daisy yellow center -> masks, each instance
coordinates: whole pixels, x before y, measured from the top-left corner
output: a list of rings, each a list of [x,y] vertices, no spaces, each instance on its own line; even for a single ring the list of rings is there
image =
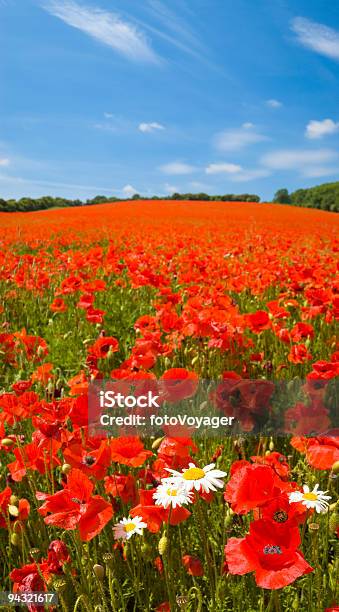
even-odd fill
[[[136,526],[134,523],[128,523],[130,524],[126,524],[124,527],[125,532],[130,532],[134,530]]]
[[[177,496],[177,490],[173,489],[167,489],[167,495],[172,496]]]
[[[306,500],[312,501],[316,501],[318,498],[318,497],[315,493],[311,492],[307,493],[304,493],[303,498]]]
[[[205,473],[202,469],[195,467],[193,467],[184,472],[183,477],[186,480],[198,480],[202,479],[205,475]]]

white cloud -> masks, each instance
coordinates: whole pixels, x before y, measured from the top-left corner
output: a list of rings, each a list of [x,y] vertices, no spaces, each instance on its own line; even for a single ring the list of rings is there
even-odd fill
[[[334,168],[326,164],[335,162],[339,159],[339,155],[335,150],[329,149],[305,150],[295,150],[277,150],[263,156],[261,159],[262,164],[268,168],[274,170],[294,170],[306,177],[317,177],[331,175],[336,172]]]
[[[307,124],[305,134],[307,138],[312,139],[318,139],[324,136],[332,134],[339,131],[339,122],[335,122],[331,119],[325,119],[321,121],[312,120]]]
[[[10,160],[7,158],[3,158],[1,159],[0,160],[0,166],[8,166],[10,164]]]
[[[218,174],[222,173],[231,174],[237,173],[242,170],[241,166],[236,164],[230,163],[213,163],[208,165],[205,169],[206,174]]]
[[[266,106],[276,109],[281,107],[283,106],[282,102],[279,101],[275,99],[268,99],[266,102]]]
[[[135,25],[122,20],[119,15],[97,8],[81,5],[72,0],[49,0],[43,6],[49,13],[62,20],[69,25],[82,31],[102,43],[107,45],[130,60],[136,61],[157,63],[159,59],[151,47],[144,33],[138,29]]]
[[[271,172],[269,170],[261,168],[256,169],[243,169],[238,173],[231,176],[231,180],[235,182],[246,182],[260,178],[264,178],[270,176]]]
[[[137,193],[137,191],[132,185],[128,184],[129,185],[124,186],[122,190],[122,194],[127,198],[129,198],[133,196],[133,195]]]
[[[179,188],[175,186],[171,185],[167,183],[166,183],[164,187],[166,193],[170,194],[170,195],[174,193],[179,192]]]
[[[326,176],[331,176],[335,174],[338,174],[339,170],[339,163],[337,168],[331,167],[320,167],[322,166],[316,167],[304,168],[303,171],[303,176],[307,177],[318,178]]]
[[[160,169],[163,173],[170,175],[183,175],[190,174],[196,171],[196,169],[194,166],[181,162],[175,161],[161,166]]]
[[[139,131],[143,132],[144,133],[152,132],[156,130],[164,130],[165,128],[163,125],[156,122],[152,122],[148,123],[145,122],[141,123],[140,123],[138,127]]]
[[[278,150],[267,154],[262,157],[262,162],[266,167],[277,170],[301,169],[305,166],[318,166],[321,164],[331,161],[337,157],[337,153],[330,149],[306,150],[295,150]]]
[[[292,20],[291,28],[296,33],[298,41],[304,46],[322,55],[324,55],[332,59],[339,60],[339,32],[329,27],[302,17],[297,17]]]
[[[268,139],[266,137],[255,130],[255,126],[251,123],[248,122],[243,124],[240,128],[223,130],[224,131],[217,134],[214,138],[214,143],[217,149],[223,151],[229,151],[238,150],[255,143],[266,140]]]
[[[105,112],[104,115],[105,118],[108,119],[114,118],[114,114],[107,112]]]
[[[107,193],[111,195],[116,191],[113,187],[111,188],[107,188],[100,186],[87,185],[79,184],[67,183],[55,181],[42,180],[38,179],[28,179],[18,176],[8,175],[4,174],[0,174],[0,181],[15,185],[19,184],[46,187],[54,187],[64,189],[90,190],[92,191],[94,190],[101,193]]]

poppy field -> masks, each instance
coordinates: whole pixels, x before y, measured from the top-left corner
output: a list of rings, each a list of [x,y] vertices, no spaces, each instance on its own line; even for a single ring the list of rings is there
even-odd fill
[[[0,213],[0,591],[14,593],[16,605],[33,593],[57,593],[58,603],[52,609],[83,612],[158,611],[317,612],[338,610],[339,466],[338,388],[339,346],[338,218],[335,213],[270,204],[209,202],[139,201],[27,213]],[[160,384],[168,401],[191,401],[200,380],[215,381],[216,389],[198,409],[237,419],[238,429],[232,434],[195,435],[191,428],[165,428],[151,435],[127,435],[123,428],[117,436],[92,435],[89,425],[88,386],[103,379],[146,391]],[[272,389],[277,380],[284,394],[284,411],[279,412],[279,431],[262,427],[267,414],[277,416],[280,400]],[[49,609],[40,598],[25,599],[31,612]]]

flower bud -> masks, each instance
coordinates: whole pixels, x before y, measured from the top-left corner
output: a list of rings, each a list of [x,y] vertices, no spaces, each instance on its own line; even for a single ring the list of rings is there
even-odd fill
[[[1,440],[1,445],[5,447],[10,448],[11,446],[15,444],[15,440],[9,438],[5,438]]]
[[[151,448],[153,449],[151,450],[155,450],[158,449],[161,443],[164,438],[164,436],[159,438],[158,438],[153,442]]]
[[[168,539],[166,535],[163,535],[159,541],[158,548],[159,553],[162,557],[164,555],[167,549]]]
[[[271,437],[269,445],[269,450],[272,452],[273,451],[275,446],[274,443],[273,439]]]
[[[19,510],[17,506],[13,505],[10,504],[8,507],[8,511],[10,516],[13,517],[18,517],[19,515]]]
[[[105,570],[103,566],[98,564],[95,564],[93,567],[93,571],[97,579],[101,581],[104,579],[105,574]]]
[[[339,475],[339,460],[335,462],[332,467],[332,472],[337,475],[338,473]]]
[[[17,496],[13,495],[12,494],[9,500],[9,504],[11,505],[18,506],[19,502],[19,498]]]
[[[12,545],[18,547],[20,546],[21,540],[18,534],[16,533],[12,533],[11,536],[10,540]]]
[[[71,471],[72,467],[70,464],[66,463],[65,462],[62,466],[61,470],[64,475],[66,475]]]

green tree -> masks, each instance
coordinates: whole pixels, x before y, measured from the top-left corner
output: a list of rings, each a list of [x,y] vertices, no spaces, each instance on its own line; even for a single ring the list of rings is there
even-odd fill
[[[276,191],[275,196],[274,194],[273,202],[277,203],[286,204],[290,204],[291,202],[291,198],[287,189],[285,188],[281,188]]]

